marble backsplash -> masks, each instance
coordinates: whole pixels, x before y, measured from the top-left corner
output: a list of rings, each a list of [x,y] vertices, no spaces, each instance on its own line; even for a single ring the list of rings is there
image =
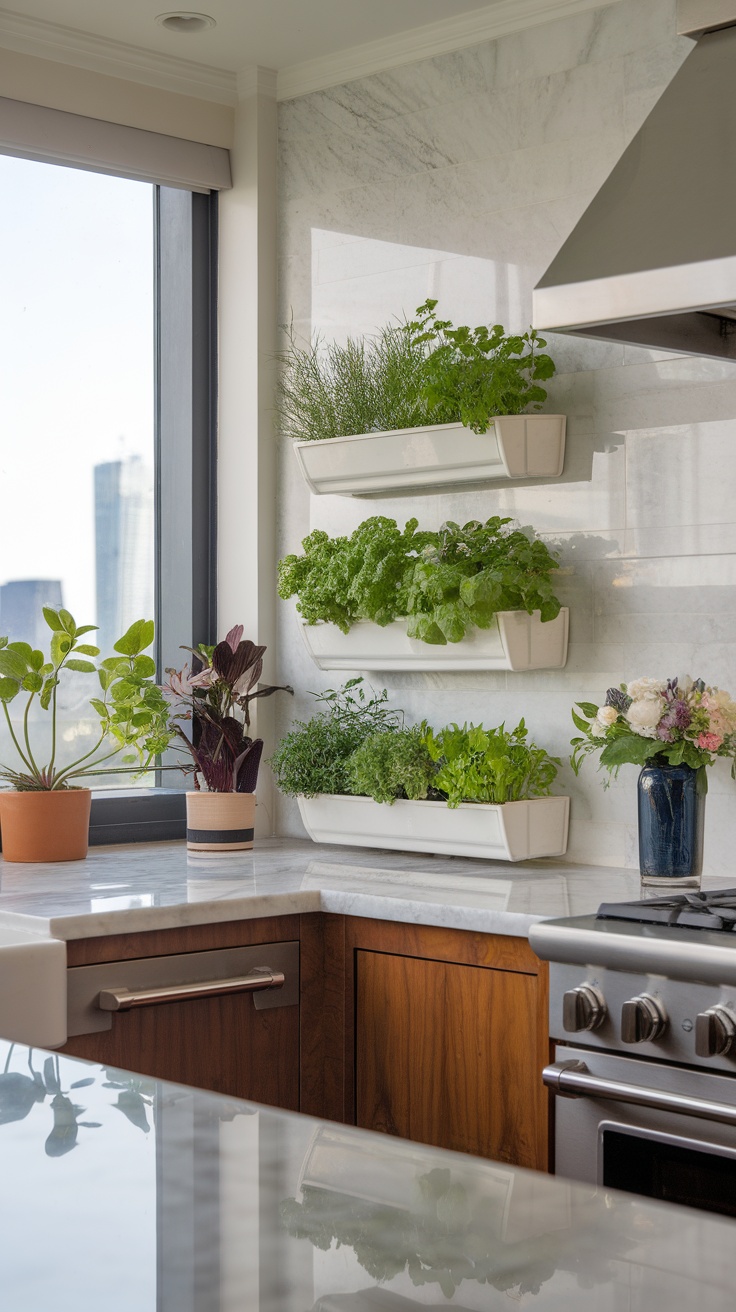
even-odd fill
[[[675,0],[619,0],[609,6],[297,99],[281,105],[280,314],[300,333],[343,339],[413,311],[427,296],[439,297],[441,311],[457,323],[502,322],[512,331],[529,326],[533,286],[692,46],[675,35]],[[571,609],[569,661],[565,670],[524,674],[390,674],[373,678],[413,720],[515,722],[523,714],[535,739],[565,760],[558,784],[573,796],[569,856],[573,861],[636,867],[635,767],[626,767],[607,790],[591,761],[576,780],[567,763],[574,700],[601,700],[607,686],[641,675],[693,674],[736,691],[736,369],[731,364],[557,336],[549,340],[559,371],[549,387],[548,409],[568,415],[566,465],[561,479],[460,492],[367,500],[309,495],[286,443],[280,451],[279,551],[294,551],[310,528],[348,532],[369,515],[415,516],[428,527],[501,513],[534,528],[560,551],[559,596]],[[301,646],[293,602],[280,604],[277,678],[298,689],[293,704],[278,703],[279,732],[313,712],[309,691],[336,685],[341,677],[318,672]],[[729,874],[736,829],[736,787],[722,762],[711,772],[704,865],[711,874]],[[282,799],[278,827],[282,834],[303,834],[296,807]]]

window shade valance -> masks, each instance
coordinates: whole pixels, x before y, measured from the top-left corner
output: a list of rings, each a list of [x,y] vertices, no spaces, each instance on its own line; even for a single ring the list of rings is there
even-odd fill
[[[229,151],[223,148],[10,99],[0,97],[0,152],[17,156],[201,192],[228,189],[232,186]]]

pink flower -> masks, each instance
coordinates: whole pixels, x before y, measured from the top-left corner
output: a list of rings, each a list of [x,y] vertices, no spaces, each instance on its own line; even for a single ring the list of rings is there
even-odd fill
[[[701,732],[697,739],[697,746],[704,750],[714,752],[722,745],[723,738],[717,734],[710,732]]]

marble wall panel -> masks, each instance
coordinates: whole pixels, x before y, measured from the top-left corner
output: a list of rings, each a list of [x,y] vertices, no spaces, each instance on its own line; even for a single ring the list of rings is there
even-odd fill
[[[503,322],[516,331],[530,324],[532,289],[692,45],[675,34],[675,0],[620,0],[607,6],[300,98],[281,106],[280,314],[300,332],[344,340],[411,312],[430,295],[455,322]],[[310,497],[286,442],[280,444],[278,523],[280,554],[295,550],[312,527],[346,534],[370,515],[415,516],[428,527],[501,513],[535,529],[559,552],[558,593],[571,612],[569,660],[562,672],[377,675],[371,681],[405,709],[409,721],[515,723],[524,715],[534,737],[563,760],[558,785],[573,797],[570,852],[574,861],[636,866],[636,768],[625,766],[607,790],[593,760],[575,777],[568,763],[572,705],[579,700],[601,701],[608,686],[644,673],[663,676],[686,671],[736,691],[736,371],[732,364],[556,335],[549,340],[559,369],[549,388],[548,409],[568,415],[568,445],[561,479],[394,498]],[[278,679],[295,685],[295,699],[278,705],[279,731],[315,712],[314,692],[339,684],[341,676],[317,672],[302,645],[293,601],[280,605]],[[722,763],[711,774],[705,862],[714,873],[727,873],[736,830],[733,781]],[[284,799],[278,822],[283,833],[302,834],[295,805]]]

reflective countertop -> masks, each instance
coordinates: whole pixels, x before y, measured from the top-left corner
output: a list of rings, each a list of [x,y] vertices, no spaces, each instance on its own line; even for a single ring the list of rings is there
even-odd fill
[[[521,936],[540,918],[582,915],[595,911],[601,901],[623,901],[640,896],[638,871],[543,860],[515,864],[318,845],[307,840],[260,840],[252,852],[206,856],[188,853],[183,841],[93,848],[85,861],[53,864],[10,864],[0,860],[0,923],[63,940],[320,910],[336,913]],[[710,879],[703,887],[723,885],[724,881]]]
[[[389,1312],[422,1308],[505,1310],[519,1305],[550,1312],[721,1312],[733,1306],[734,1222],[565,1181],[153,1080],[0,1041],[0,1236],[2,1304],[13,1312]]]

